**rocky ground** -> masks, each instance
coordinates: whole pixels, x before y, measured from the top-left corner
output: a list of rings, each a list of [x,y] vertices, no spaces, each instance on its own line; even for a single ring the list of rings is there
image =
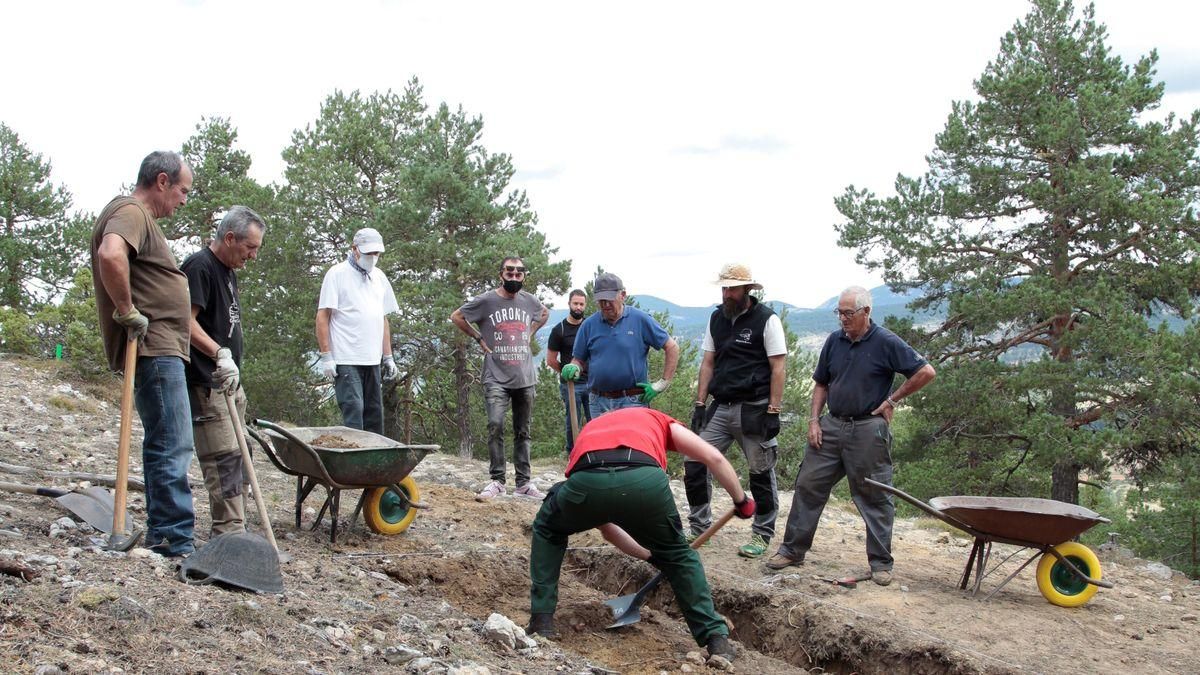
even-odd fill
[[[706,662],[688,635],[667,587],[652,595],[640,623],[612,632],[603,600],[632,592],[653,575],[650,567],[615,553],[592,534],[576,537],[564,569],[557,641],[527,639],[518,628],[528,620],[528,532],[538,502],[510,496],[482,505],[471,498],[487,476],[483,463],[440,454],[427,457],[414,473],[425,509],[406,532],[389,538],[371,534],[360,523],[331,547],[327,522],[310,531],[320,500],[315,494],[304,504],[303,529],[293,527],[294,482],[265,461],[256,462],[277,538],[293,560],[283,566],[284,594],[257,595],[176,581],[176,563],[139,548],[128,554],[103,551],[103,539],[46,497],[0,491],[0,664],[15,672],[204,672],[629,673],[702,672],[727,666]],[[760,562],[737,558],[736,547],[749,538],[748,523],[734,520],[701,550],[718,608],[731,622],[741,652],[730,668],[736,672],[915,672],[928,673],[1089,672],[1198,673],[1200,586],[1159,565],[1134,558],[1117,546],[1102,553],[1104,577],[1117,583],[1079,609],[1050,606],[1037,591],[1031,566],[986,603],[957,589],[970,546],[965,536],[932,520],[901,520],[895,529],[896,581],[888,588],[862,582],[853,591],[814,580],[864,567],[863,527],[852,505],[834,502],[827,509],[807,564],[783,574],[764,573]],[[90,386],[67,377],[55,364],[0,355],[0,481],[67,487],[82,485],[52,472],[114,474],[119,413],[117,383]],[[192,464],[200,534],[208,532],[208,517],[197,466]],[[562,464],[547,462],[536,467],[543,488],[557,479]],[[1016,556],[984,580],[986,592],[1025,558]],[[141,492],[130,492],[134,520],[144,518]],[[343,529],[354,500],[349,497],[342,506]],[[998,545],[994,562],[1016,548]],[[132,474],[141,476],[136,450]]]

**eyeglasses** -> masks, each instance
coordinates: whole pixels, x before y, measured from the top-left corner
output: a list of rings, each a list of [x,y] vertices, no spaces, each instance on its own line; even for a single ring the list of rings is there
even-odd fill
[[[526,268],[522,266],[505,266],[504,269],[505,271],[510,273],[525,274],[526,272]]]
[[[852,310],[844,310],[836,309],[832,311],[837,317],[848,319],[852,318],[858,314],[866,309],[865,307]]]

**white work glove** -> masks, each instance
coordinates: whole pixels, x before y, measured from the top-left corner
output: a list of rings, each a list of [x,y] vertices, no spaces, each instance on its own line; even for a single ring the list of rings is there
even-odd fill
[[[336,379],[337,375],[337,363],[333,358],[331,352],[322,352],[320,355],[320,369],[322,374],[327,378],[331,380]]]
[[[398,369],[396,365],[392,353],[384,356],[381,364],[383,380],[391,380],[397,377],[398,373]]]
[[[219,348],[215,359],[216,367],[212,374],[212,379],[217,388],[224,393],[235,392],[239,385],[240,373],[229,348]]]

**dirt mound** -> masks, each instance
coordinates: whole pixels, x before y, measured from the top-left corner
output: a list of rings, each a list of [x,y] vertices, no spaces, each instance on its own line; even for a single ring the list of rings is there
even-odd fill
[[[557,622],[562,639],[514,649],[488,640],[482,623],[496,612],[523,626],[528,618],[528,539],[537,502],[513,496],[478,504],[471,497],[488,478],[483,463],[433,454],[413,472],[427,505],[405,533],[387,538],[372,534],[359,522],[330,547],[328,520],[311,529],[324,495],[319,488],[302,506],[302,530],[293,523],[294,480],[263,461],[258,470],[279,541],[294,559],[283,567],[285,594],[259,597],[205,586],[186,586],[174,579],[175,563],[143,550],[128,555],[103,552],[94,531],[70,521],[52,499],[0,492],[0,561],[35,571],[33,580],[0,573],[0,661],[17,671],[320,672],[376,672],[389,669],[417,672],[698,672],[706,669],[665,585],[650,596],[638,624],[611,632],[604,600],[637,590],[655,571],[612,550],[593,532],[574,537],[564,567]],[[1112,551],[1103,555],[1104,576],[1118,584],[1078,609],[1055,608],[1041,597],[1029,568],[986,603],[957,589],[970,544],[962,535],[926,521],[899,521],[895,529],[896,580],[886,588],[867,582],[850,591],[812,578],[844,574],[865,565],[862,523],[851,505],[830,504],[806,564],[777,575],[735,553],[750,536],[748,523],[733,521],[701,550],[718,610],[728,618],[741,651],[733,667],[738,672],[881,672],[962,673],[1135,671],[1148,673],[1196,672],[1200,588],[1163,568]],[[0,357],[0,480],[72,487],[71,475],[114,473],[117,413],[112,387],[89,387],[62,377],[54,364]],[[193,462],[199,535],[208,531],[207,501]],[[985,594],[1024,560],[1020,554],[986,577]],[[536,481],[544,488],[562,472],[560,463],[537,463]],[[137,520],[145,517],[141,493],[131,492],[131,507]],[[994,562],[1016,549],[997,545]],[[21,466],[37,469],[33,475],[11,474]],[[352,509],[343,505],[341,532]],[[715,510],[730,507],[720,495]]]

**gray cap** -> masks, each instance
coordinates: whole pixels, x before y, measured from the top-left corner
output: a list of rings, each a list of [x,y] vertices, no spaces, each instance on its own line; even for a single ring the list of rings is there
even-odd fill
[[[624,290],[624,285],[620,278],[611,273],[602,273],[595,279],[593,288],[595,300],[600,300],[611,301],[617,299],[620,292]]]
[[[363,228],[356,232],[353,238],[353,243],[358,249],[360,253],[381,253],[385,251],[382,236],[375,228]]]

